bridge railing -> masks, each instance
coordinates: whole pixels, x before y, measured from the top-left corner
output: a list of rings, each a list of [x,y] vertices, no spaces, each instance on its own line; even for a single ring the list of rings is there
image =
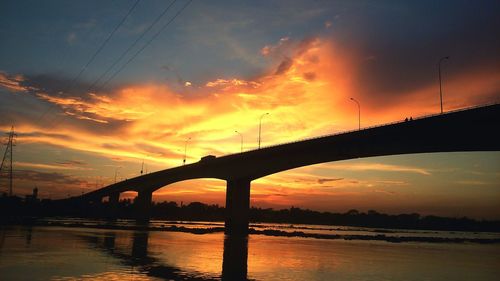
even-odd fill
[[[334,133],[321,135],[307,138],[300,139],[292,141],[275,144],[271,145],[263,146],[259,149],[260,148],[251,149],[244,152],[243,153],[260,150],[266,148],[278,147],[279,146],[296,143],[306,141],[335,136],[376,128],[408,122],[408,121],[402,120],[396,121],[364,127],[360,129],[356,129],[343,131]],[[480,105],[476,105],[468,107],[460,108],[448,111],[442,113],[428,114],[415,117],[413,120],[420,120],[428,118],[433,117],[459,112],[485,107],[491,106],[500,104],[497,101],[492,103],[484,104]],[[241,154],[241,153],[231,153],[222,156],[227,156]]]

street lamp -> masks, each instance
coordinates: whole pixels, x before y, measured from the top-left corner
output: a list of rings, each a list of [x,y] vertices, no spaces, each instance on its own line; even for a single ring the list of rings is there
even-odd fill
[[[442,91],[441,74],[441,64],[443,60],[448,60],[449,58],[449,56],[445,56],[447,57],[443,57],[439,60],[438,67],[439,83],[440,97],[440,101],[441,115],[443,112],[443,108],[442,95]]]
[[[115,184],[116,182],[117,172],[119,168],[120,170],[121,166],[119,166],[115,168],[114,181]]]
[[[185,165],[186,161],[187,143],[188,145],[188,143],[191,138],[190,136],[187,140],[186,138],[185,144],[185,148],[183,161],[183,165]]]
[[[265,113],[260,117],[259,126],[259,134],[258,143],[258,147],[260,150],[261,140],[261,130],[262,120],[264,116],[269,115],[269,113]]]
[[[358,130],[360,130],[360,103],[355,99],[351,97],[350,99],[356,103],[358,107]]]
[[[240,132],[236,131],[234,132],[238,134],[239,134],[241,139],[241,153],[243,150],[243,136]]]

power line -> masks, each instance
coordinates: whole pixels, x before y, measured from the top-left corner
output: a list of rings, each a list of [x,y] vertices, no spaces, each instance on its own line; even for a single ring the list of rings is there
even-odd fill
[[[113,30],[103,42],[100,46],[80,71],[72,80],[66,90],[67,91],[71,90],[78,79],[83,73],[86,69],[93,61],[98,54],[99,54],[109,41],[116,32],[123,24],[128,17],[136,7],[140,1],[141,0],[136,0],[135,2],[128,11],[127,13]],[[54,108],[50,107],[46,110],[45,110],[38,120],[41,122],[48,112],[52,110]]]
[[[147,41],[145,45],[140,49],[124,64],[108,79],[101,85],[100,89],[104,88],[114,77],[118,74],[134,59],[155,39],[159,36],[159,34],[175,20],[192,1],[193,0],[189,0],[163,27],[155,34],[151,37],[149,41]]]
[[[101,51],[106,45],[115,33],[122,25],[135,8],[141,0],[136,0],[132,7],[129,9],[127,13],[122,19],[119,23],[114,29],[108,36],[105,40],[92,56],[89,60],[74,79],[73,80],[71,84],[71,88],[67,90],[71,89],[73,85],[76,81],[83,73]]]
[[[149,26],[134,42],[134,43],[129,46],[112,65],[107,68],[105,72],[100,75],[92,84],[86,91],[90,91],[95,86],[119,63],[132,48],[136,46],[139,41],[150,31],[152,27],[158,23],[158,22],[167,12],[173,5],[177,0],[173,0],[171,4],[166,7],[160,15],[156,17],[156,18]]]
[[[160,33],[168,27],[186,8],[191,4],[192,0],[189,0],[171,19],[162,26],[160,30],[151,37],[149,41],[146,42],[144,46],[140,49],[123,65],[102,85],[101,85],[100,89],[104,88],[107,84],[108,83],[118,74],[136,57],[148,46],[152,43],[152,41],[158,37]],[[49,129],[54,127],[55,123],[56,118],[57,120],[57,115],[53,120],[52,124],[50,124]],[[174,0],[175,3],[178,0]]]

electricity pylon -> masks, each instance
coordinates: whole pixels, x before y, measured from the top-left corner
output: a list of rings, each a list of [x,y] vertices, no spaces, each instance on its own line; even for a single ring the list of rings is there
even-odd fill
[[[0,178],[6,178],[8,181],[8,195],[12,197],[13,191],[12,192],[13,180],[13,148],[16,135],[14,132],[14,127],[12,125],[11,130],[8,134],[8,140],[4,143],[6,147],[0,168]]]

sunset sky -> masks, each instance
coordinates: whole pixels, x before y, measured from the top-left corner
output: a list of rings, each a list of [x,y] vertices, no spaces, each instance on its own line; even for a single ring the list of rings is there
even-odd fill
[[[151,172],[182,165],[187,138],[187,163],[192,163],[209,154],[220,156],[240,152],[240,132],[243,139],[243,151],[257,148],[259,118],[266,112],[271,113],[262,119],[262,142],[264,146],[356,129],[358,125],[358,107],[350,98],[354,97],[361,103],[361,126],[365,127],[439,112],[438,60],[450,55],[442,64],[444,107],[445,111],[500,101],[500,1],[191,1],[146,0],[108,1],[35,1],[14,0],[0,2],[0,132],[7,133],[14,124],[17,138],[14,154],[14,195],[25,196],[37,185],[40,197],[56,199],[74,196],[113,183],[116,172],[117,180],[139,176],[143,162],[145,171]],[[314,165],[272,175],[252,182],[251,206],[279,208],[300,207],[323,211],[345,212],[350,209],[369,210],[392,213],[414,213],[500,219],[500,152],[476,153],[439,153],[369,158]],[[225,204],[225,182],[211,179],[183,181],[154,192],[154,201],[200,202]],[[7,192],[6,181],[1,179],[0,192]],[[122,198],[136,196],[127,192]]]

